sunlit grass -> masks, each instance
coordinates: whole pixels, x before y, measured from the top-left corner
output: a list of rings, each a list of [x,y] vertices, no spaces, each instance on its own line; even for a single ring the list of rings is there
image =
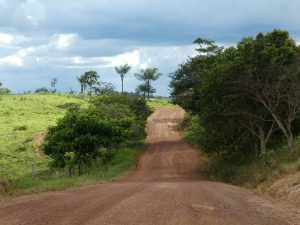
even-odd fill
[[[150,98],[147,102],[150,107],[178,107],[178,106],[173,104],[169,98]]]
[[[43,153],[38,150],[37,143],[34,137],[34,133],[46,131],[49,126],[55,125],[58,119],[64,116],[64,115],[68,107],[63,107],[68,103],[83,105],[87,104],[84,100],[73,97],[69,95],[49,94],[45,95],[39,94],[30,94],[26,95],[10,95],[0,96],[0,176],[0,180],[16,179],[30,173],[32,164],[37,164],[38,171],[46,170],[49,159]]]

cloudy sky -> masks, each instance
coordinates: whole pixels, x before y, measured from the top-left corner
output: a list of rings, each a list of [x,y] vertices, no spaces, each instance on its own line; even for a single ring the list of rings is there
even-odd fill
[[[158,95],[168,96],[168,74],[176,70],[177,66],[195,53],[192,43],[198,36],[212,39],[219,43],[226,45],[233,44],[246,36],[254,35],[261,31],[266,32],[276,28],[287,29],[295,40],[300,42],[300,0],[163,0],[0,0],[0,81],[16,93],[34,89],[44,86],[49,87],[50,80],[54,77],[58,78],[58,91],[68,91],[70,87],[79,91],[79,85],[75,78],[88,70],[96,70],[100,75],[102,81],[111,82],[120,90],[120,80],[113,67],[127,63],[133,68],[125,79],[125,90],[133,91],[139,82],[133,77],[133,73],[147,67],[157,67],[164,76],[154,83]]]

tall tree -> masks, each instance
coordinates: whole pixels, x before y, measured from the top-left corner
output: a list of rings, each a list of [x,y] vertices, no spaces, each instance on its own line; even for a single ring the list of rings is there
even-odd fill
[[[84,76],[85,78],[85,83],[89,88],[90,92],[92,92],[93,88],[94,85],[98,84],[99,75],[98,74],[96,71],[91,71],[93,70],[85,72]]]
[[[127,64],[125,64],[125,65],[117,67],[115,67],[116,72],[120,75],[121,79],[122,87],[122,94],[124,91],[124,78],[125,74],[127,74],[131,68],[132,67]]]
[[[58,79],[57,78],[53,78],[50,83],[51,88],[51,92],[54,93],[56,92],[56,88],[55,88],[58,81]]]
[[[80,83],[81,89],[81,94],[84,94],[86,86],[86,77],[84,75],[80,75],[82,76],[76,77],[79,83]]]
[[[148,100],[149,100],[151,92],[152,89],[153,93],[155,92],[151,84],[151,81],[154,81],[158,79],[162,74],[160,73],[159,72],[157,68],[146,68],[148,69],[143,69],[139,72],[141,73],[136,73],[134,74],[137,79],[143,81],[144,81],[145,88],[147,92],[147,96]]]
[[[89,87],[89,91],[92,92],[93,88],[96,84],[98,84],[99,75],[98,74],[96,71],[87,71],[82,75],[78,77],[77,78],[77,79],[81,86],[81,94],[84,94],[87,86]]]

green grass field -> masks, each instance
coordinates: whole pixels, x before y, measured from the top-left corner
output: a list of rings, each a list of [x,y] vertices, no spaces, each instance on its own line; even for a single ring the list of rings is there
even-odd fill
[[[68,95],[50,94],[45,95],[32,94],[28,95],[4,95],[0,96],[0,176],[0,180],[14,180],[29,174],[33,163],[37,165],[38,172],[46,170],[49,160],[38,148],[38,143],[46,130],[50,126],[55,125],[57,120],[65,114],[67,108],[75,104],[82,105],[86,104],[86,101]]]
[[[148,105],[151,107],[180,107],[171,103],[170,99],[166,98],[150,98],[148,102]]]

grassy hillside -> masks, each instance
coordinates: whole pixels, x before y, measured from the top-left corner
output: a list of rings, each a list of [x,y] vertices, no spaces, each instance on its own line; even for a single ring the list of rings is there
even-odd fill
[[[38,142],[41,142],[45,131],[49,126],[55,125],[57,119],[61,118],[69,107],[76,104],[81,105],[86,104],[85,101],[68,95],[45,95],[32,94],[28,95],[8,95],[0,96],[0,176],[0,180],[16,179],[30,173],[33,162],[37,165],[38,172],[46,170],[49,160],[38,148]]]

